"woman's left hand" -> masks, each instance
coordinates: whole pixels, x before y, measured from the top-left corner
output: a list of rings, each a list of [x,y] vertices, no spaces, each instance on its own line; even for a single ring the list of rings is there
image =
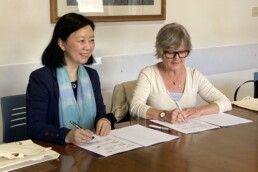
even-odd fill
[[[100,136],[105,136],[109,134],[111,130],[111,125],[110,121],[106,118],[102,118],[97,122],[96,129],[96,134]]]
[[[182,115],[183,115],[185,119],[189,119],[201,116],[201,114],[199,110],[197,109],[199,108],[194,108],[196,107],[192,108],[189,108],[183,109]]]

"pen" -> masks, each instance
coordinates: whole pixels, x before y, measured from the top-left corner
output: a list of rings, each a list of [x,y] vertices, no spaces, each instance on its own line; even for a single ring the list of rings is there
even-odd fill
[[[181,112],[182,110],[182,109],[178,101],[177,100],[173,100],[175,101],[175,103],[180,110]]]
[[[71,124],[78,129],[82,129],[83,128],[76,123],[72,121],[70,121]]]
[[[82,127],[73,121],[70,121],[71,124],[78,129],[82,129]],[[92,136],[92,140],[93,139],[96,137]]]
[[[174,100],[175,103],[180,111],[182,111],[182,109],[178,101],[176,100]],[[178,114],[177,116],[178,120],[180,115],[181,116],[184,118],[179,118],[182,119],[184,121],[185,120],[184,117],[180,114]]]
[[[168,130],[166,131],[170,130],[170,128],[159,126],[153,125],[149,125],[150,128],[158,129],[163,130]]]

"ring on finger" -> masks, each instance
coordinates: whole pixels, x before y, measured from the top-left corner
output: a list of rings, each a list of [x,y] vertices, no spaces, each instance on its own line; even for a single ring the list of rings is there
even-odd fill
[[[181,121],[182,119],[181,118],[177,118],[176,120]]]
[[[179,114],[175,117],[178,119],[180,119],[181,114]]]

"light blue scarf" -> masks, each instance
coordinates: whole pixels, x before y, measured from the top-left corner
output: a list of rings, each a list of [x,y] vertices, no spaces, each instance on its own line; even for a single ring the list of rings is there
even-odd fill
[[[70,120],[74,121],[82,127],[89,129],[93,129],[96,115],[96,104],[91,82],[88,74],[83,65],[79,65],[78,72],[77,101],[76,101],[69,77],[66,67],[57,68],[57,77],[59,88],[60,95],[59,98],[59,119],[60,127],[63,127],[71,129],[75,127],[70,124]]]

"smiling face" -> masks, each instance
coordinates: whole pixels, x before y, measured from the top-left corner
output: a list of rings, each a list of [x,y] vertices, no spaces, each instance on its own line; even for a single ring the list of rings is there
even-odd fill
[[[60,48],[64,51],[64,57],[66,65],[75,65],[84,64],[87,62],[91,55],[93,51],[95,46],[94,37],[94,32],[90,25],[88,25],[70,34],[70,36],[64,41],[59,38],[58,40],[58,44]]]

